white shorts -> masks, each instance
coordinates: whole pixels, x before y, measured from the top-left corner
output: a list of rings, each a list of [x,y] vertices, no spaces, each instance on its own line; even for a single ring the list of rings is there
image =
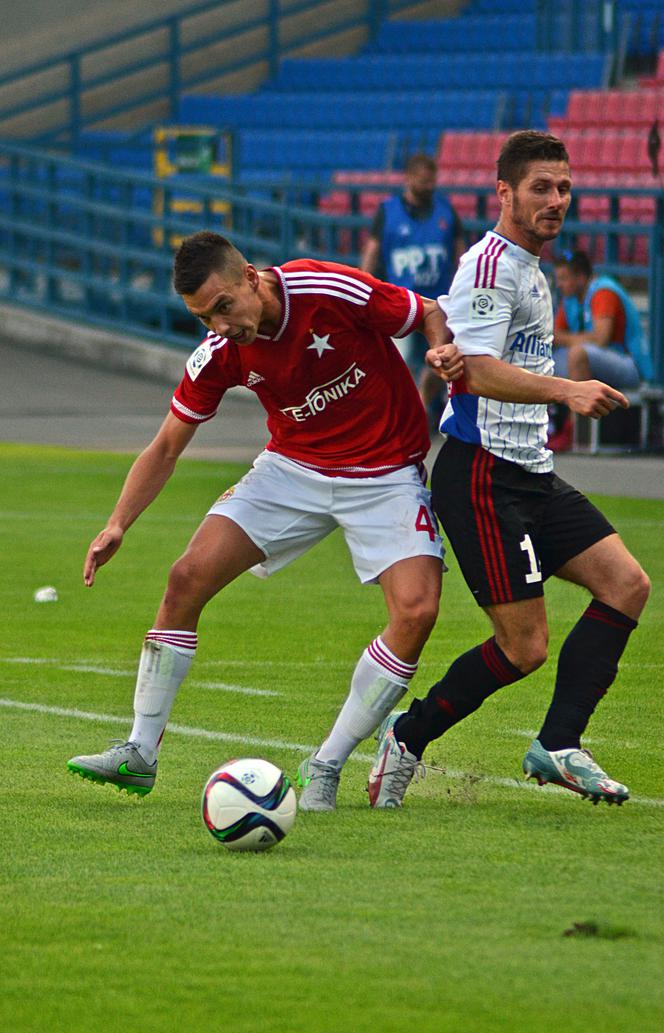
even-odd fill
[[[422,484],[417,467],[411,466],[372,478],[327,477],[273,452],[264,451],[256,459],[251,470],[236,485],[225,491],[210,509],[208,515],[226,516],[240,526],[265,555],[264,561],[250,569],[258,577],[266,577],[293,561],[339,526],[343,529],[356,573],[363,583],[375,583],[381,573],[398,561],[415,556],[430,555],[442,560],[444,552],[431,507],[429,490]]]

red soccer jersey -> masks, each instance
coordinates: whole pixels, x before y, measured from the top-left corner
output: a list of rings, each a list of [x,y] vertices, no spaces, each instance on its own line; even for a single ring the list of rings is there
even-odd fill
[[[423,460],[429,447],[426,417],[413,379],[390,337],[406,336],[422,319],[422,299],[412,292],[380,281],[357,269],[334,263],[298,260],[273,268],[281,289],[282,324],[273,338],[259,335],[251,345],[241,345],[211,332],[191,356],[171,404],[172,413],[185,422],[198,423],[214,417],[225,390],[242,384],[255,392],[268,414],[267,424],[271,438],[266,448],[330,476],[373,476]]]

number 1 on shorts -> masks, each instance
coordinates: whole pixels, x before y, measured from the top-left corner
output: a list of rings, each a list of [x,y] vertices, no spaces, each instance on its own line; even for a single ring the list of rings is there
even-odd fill
[[[522,551],[526,552],[530,563],[530,570],[525,576],[526,583],[530,584],[542,581],[542,574],[538,567],[537,559],[533,545],[530,537],[527,533],[519,544]]]

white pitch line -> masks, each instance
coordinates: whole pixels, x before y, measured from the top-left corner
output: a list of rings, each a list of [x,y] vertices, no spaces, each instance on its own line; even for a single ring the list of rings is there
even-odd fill
[[[195,661],[202,666],[217,667],[245,667],[303,669],[319,668],[332,669],[347,669],[352,672],[354,661],[330,661],[326,659],[315,659],[302,661],[245,659],[202,660]]]
[[[100,674],[100,675],[116,677],[128,677],[136,674],[135,669],[123,669],[111,668],[83,663],[74,663],[72,664],[56,664],[56,669],[67,672]]]
[[[263,690],[256,688],[241,686],[235,684],[213,681],[201,681],[191,680],[187,684],[194,688],[200,688],[210,690],[223,691],[257,697],[262,697],[281,698],[283,694],[272,690]]]
[[[110,667],[100,666],[85,662],[63,664],[55,659],[46,659],[23,657],[16,657],[12,658],[0,658],[0,662],[19,664],[51,664],[58,670],[77,673],[91,673],[104,676],[119,677],[135,677],[136,669],[119,669]],[[189,680],[188,685],[192,688],[199,688],[207,690],[219,691],[256,697],[280,698],[282,694],[272,690],[266,690],[218,681],[209,681]]]
[[[294,752],[309,754],[317,747],[313,744],[295,743],[278,739],[267,739],[235,733],[226,733],[172,723],[168,723],[169,734],[237,744],[288,750]],[[7,708],[67,718],[110,724],[131,724],[131,718],[29,702],[0,698],[0,705]],[[539,787],[530,782],[504,777],[477,775],[473,773],[434,767],[428,770],[440,772],[452,780],[471,780],[513,789],[537,790],[537,798],[545,798],[547,793],[559,793],[569,797],[569,792],[556,786]],[[632,797],[630,803],[658,807],[664,806],[664,799],[658,798]],[[366,763],[374,761],[374,755],[355,751],[350,757],[351,761]]]
[[[294,743],[278,739],[266,739],[234,733],[223,733],[175,723],[168,723],[168,733],[196,738],[235,743],[243,743],[254,746],[282,749],[309,754],[317,747],[313,744]],[[129,716],[114,715],[85,711],[73,708],[66,708],[36,703],[0,698],[0,706],[61,717],[111,724],[119,724],[130,725],[132,720]],[[374,756],[356,754],[355,759],[372,762]]]
[[[23,657],[7,657],[5,658],[0,658],[1,662],[15,664],[35,664],[39,665],[57,663],[59,662],[57,658],[45,658]]]

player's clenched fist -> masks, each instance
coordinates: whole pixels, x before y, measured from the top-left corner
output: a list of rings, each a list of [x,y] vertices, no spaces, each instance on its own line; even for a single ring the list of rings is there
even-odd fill
[[[85,561],[83,573],[84,577],[84,583],[89,587],[93,585],[97,568],[108,562],[121,546],[123,538],[123,533],[118,527],[107,527],[95,537],[88,550]]]
[[[463,356],[455,344],[449,343],[429,350],[426,354],[426,362],[439,377],[446,381],[453,381],[459,379],[464,373]]]

